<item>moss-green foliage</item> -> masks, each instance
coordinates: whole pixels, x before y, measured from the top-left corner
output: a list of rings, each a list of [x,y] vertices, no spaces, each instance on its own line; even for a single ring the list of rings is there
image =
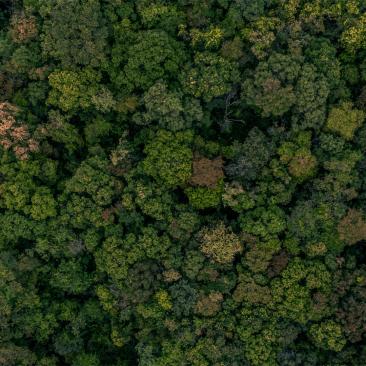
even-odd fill
[[[195,96],[196,97],[202,97],[202,100],[209,101],[216,97],[229,93],[231,90],[231,82],[239,82],[239,73],[235,64],[226,60],[222,57],[208,52],[204,52],[200,53],[197,53],[194,58],[194,63],[195,67],[191,68],[187,73],[183,82],[186,92]]]
[[[74,111],[79,108],[85,109],[91,106],[92,102],[92,98],[97,92],[97,83],[100,79],[100,75],[92,69],[84,69],[79,72],[77,71],[67,71],[65,70],[55,71],[49,75],[49,82],[52,89],[49,95],[48,102],[51,104],[60,108],[64,111]]]
[[[134,122],[140,125],[150,124],[152,122],[156,122],[162,128],[174,131],[191,128],[193,123],[201,121],[203,117],[203,113],[199,102],[197,99],[187,98],[183,98],[183,93],[179,91],[174,92],[168,90],[166,83],[158,81],[144,94],[145,113],[136,113],[133,117]]]
[[[82,65],[96,67],[106,60],[106,52],[108,52],[106,39],[108,35],[106,25],[106,20],[102,16],[102,10],[99,0],[76,1],[52,0],[53,1],[40,3],[40,10],[45,21],[41,41],[42,49],[46,54],[59,61],[64,68],[73,68]]]
[[[131,44],[127,51],[127,62],[123,69],[123,79],[122,83],[132,90],[137,89],[147,90],[156,81],[160,79],[167,79],[177,73],[185,59],[185,55],[182,49],[182,45],[174,39],[169,36],[166,32],[158,30],[150,30],[145,32],[139,32],[136,36],[135,42]]]
[[[32,197],[31,200],[32,203],[31,212],[30,212],[33,219],[38,220],[43,220],[48,217],[52,217],[57,215],[56,207],[56,203],[52,195],[52,194],[48,188],[39,188]]]
[[[361,126],[365,118],[365,113],[361,110],[353,109],[352,103],[348,102],[344,102],[338,107],[333,107],[330,112],[328,117],[326,127],[331,131],[336,133],[340,135],[347,140],[351,140],[354,136],[355,131]]]
[[[290,56],[278,54],[274,54],[269,57],[268,62],[260,62],[255,71],[254,78],[245,80],[243,84],[243,99],[250,105],[256,106],[264,116],[280,116],[287,112],[296,101],[296,97],[293,84],[297,78],[300,71],[300,64],[294,60]]]
[[[226,228],[222,222],[221,222],[213,228],[203,228],[199,233],[200,248],[203,253],[214,261],[221,264],[227,263],[233,261],[235,254],[242,252],[242,244],[239,239],[237,235],[232,232],[231,230]]]
[[[341,326],[333,321],[329,320],[330,321],[325,321],[319,324],[313,325],[310,330],[310,334],[314,339],[321,347],[325,349],[329,349],[335,351],[341,351],[345,345],[346,341],[343,335]]]
[[[203,209],[212,207],[216,207],[220,205],[223,188],[223,181],[218,183],[217,187],[212,188],[206,187],[189,187],[184,190],[188,198],[190,203],[194,208],[199,209]]]
[[[364,1],[274,0],[25,0],[0,3],[0,365],[9,366],[354,366],[366,365],[366,174],[366,86],[366,6]]]
[[[191,132],[177,132],[175,134],[165,130],[159,130],[150,143],[147,144],[144,150],[147,156],[142,163],[142,167],[144,171],[155,179],[158,183],[163,184],[169,187],[175,187],[183,184],[187,182],[191,175],[192,169],[192,162],[193,154],[191,149],[189,146],[192,140],[193,136]]]
[[[301,132],[296,136],[295,141],[287,142],[283,143],[280,147],[278,151],[280,156],[281,161],[287,164],[289,173],[297,179],[301,181],[306,179],[312,176],[316,172],[317,161],[315,156],[311,154],[310,147],[311,149],[311,134],[308,132]]]
[[[96,156],[84,161],[78,168],[71,179],[65,184],[65,192],[70,193],[81,193],[86,194],[95,201],[98,205],[103,206],[111,204],[113,197],[116,193],[117,185],[116,181],[111,176],[108,171],[108,161],[100,157]]]
[[[237,182],[233,182],[233,183],[229,185],[225,185],[223,194],[222,195],[222,199],[224,206],[227,206],[238,212],[250,209],[255,207],[255,196],[253,197],[249,192],[245,191],[243,187]]]

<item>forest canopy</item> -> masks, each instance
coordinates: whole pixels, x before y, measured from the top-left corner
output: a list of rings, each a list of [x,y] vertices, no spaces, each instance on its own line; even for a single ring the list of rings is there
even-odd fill
[[[366,360],[366,0],[0,0],[0,366],[363,366]]]

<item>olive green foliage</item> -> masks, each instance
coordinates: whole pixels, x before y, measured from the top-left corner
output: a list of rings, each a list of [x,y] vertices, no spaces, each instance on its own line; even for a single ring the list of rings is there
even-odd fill
[[[316,157],[312,155],[310,150],[311,146],[311,134],[308,132],[302,132],[297,135],[295,139],[295,144],[293,141],[284,143],[280,146],[279,150],[280,160],[288,165],[288,170],[291,175],[299,180],[303,180],[310,177],[315,173],[317,162]]]
[[[165,83],[161,82],[157,82],[144,94],[145,113],[136,113],[133,117],[133,119],[137,124],[142,125],[148,124],[152,122],[157,122],[160,127],[168,130],[175,131],[191,128],[194,122],[202,121],[203,115],[202,109],[198,100],[190,98],[183,98],[183,94],[179,91],[175,92],[169,92]]]
[[[108,34],[106,25],[106,21],[102,16],[102,10],[99,0],[76,1],[64,0],[53,0],[49,2],[43,2],[41,6],[40,11],[45,20],[41,43],[44,53],[61,62],[61,65],[66,68],[74,68],[80,65],[87,66],[97,67],[106,60],[107,44],[107,38]]]
[[[345,344],[345,339],[342,334],[342,330],[340,326],[336,322],[329,320],[331,321],[325,321],[318,325],[313,325],[310,330],[310,334],[321,347],[325,349],[329,349],[335,351],[341,351]]]
[[[250,105],[257,107],[265,117],[272,115],[275,116],[280,116],[287,112],[292,107],[296,100],[296,96],[293,84],[297,78],[301,68],[299,63],[294,60],[289,56],[275,53],[269,57],[268,62],[260,62],[255,71],[254,78],[245,80],[243,84],[243,99]]]
[[[193,207],[198,209],[202,209],[219,206],[221,202],[222,191],[223,187],[223,183],[222,181],[218,183],[217,187],[212,188],[206,187],[189,187],[185,189],[185,193],[186,193],[190,203]]]
[[[231,89],[231,83],[239,81],[239,76],[238,71],[234,64],[220,56],[207,52],[204,52],[195,54],[194,61],[195,67],[189,70],[184,81],[185,90],[196,97],[202,97],[204,101],[209,101],[213,98],[229,93]]]
[[[79,108],[83,108],[85,109],[91,106],[92,102],[92,98],[98,91],[97,83],[100,79],[98,73],[91,69],[84,69],[79,72],[75,71],[55,71],[49,75],[49,82],[52,89],[49,95],[48,102],[53,105],[61,108],[64,112],[73,111]]]
[[[173,133],[165,130],[159,130],[151,142],[146,145],[144,151],[147,155],[142,163],[142,167],[146,174],[150,175],[160,183],[172,187],[184,184],[190,178],[192,169],[192,162],[193,154],[191,149],[189,146],[192,140],[192,134],[190,131]]]
[[[361,126],[365,118],[365,114],[364,111],[355,109],[352,108],[352,103],[348,102],[344,102],[338,107],[333,107],[330,112],[327,121],[327,128],[331,131],[336,133],[340,135],[347,140],[351,140],[354,136],[355,131]]]
[[[127,62],[123,69],[123,79],[122,83],[132,90],[137,88],[138,89],[146,90],[153,85],[154,82],[160,79],[167,79],[177,73],[185,57],[182,49],[182,45],[163,31],[153,30],[143,32],[139,32],[136,36],[136,40],[130,46],[127,51]]]
[[[204,0],[5,0],[0,5],[0,366],[366,366],[366,123],[366,2],[357,0]]]
[[[242,245],[239,238],[235,234],[231,232],[231,230],[226,228],[222,222],[221,222],[212,229],[206,228],[202,229],[199,233],[199,239],[201,243],[200,248],[203,253],[214,261],[222,264],[230,262],[234,259],[235,254],[242,252]]]

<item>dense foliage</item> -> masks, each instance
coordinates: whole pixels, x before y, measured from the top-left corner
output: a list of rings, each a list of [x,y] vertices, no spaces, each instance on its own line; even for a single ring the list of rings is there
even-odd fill
[[[366,366],[366,0],[1,0],[0,5],[0,365],[11,366],[345,366]]]

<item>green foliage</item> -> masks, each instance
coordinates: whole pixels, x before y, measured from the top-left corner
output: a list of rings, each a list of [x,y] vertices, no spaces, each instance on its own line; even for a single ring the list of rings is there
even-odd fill
[[[366,107],[366,30],[365,1],[235,0],[133,0],[12,0],[0,4],[0,364],[8,366],[135,366],[366,366],[366,272],[364,247],[366,239],[366,127],[364,123]]]
[[[165,4],[158,2],[152,3],[146,2],[142,2],[138,6],[140,17],[141,15],[142,24],[150,28],[159,28],[171,33],[174,33],[179,24],[184,21],[184,13],[179,10],[176,5],[172,4]]]
[[[74,362],[73,361],[72,366],[99,366],[100,364],[100,362],[96,354],[88,354],[84,353],[79,355],[78,355]]]
[[[239,212],[250,209],[255,207],[255,198],[250,193],[245,191],[243,187],[237,182],[233,182],[233,183],[229,185],[225,185],[224,191],[222,196],[223,204],[230,207],[235,211]]]
[[[273,256],[280,251],[281,247],[280,241],[276,238],[269,238],[263,241],[257,241],[251,242],[248,250],[245,255],[245,263],[252,272],[257,273],[263,272],[267,270],[270,264],[270,262]]]
[[[196,47],[201,44],[207,49],[214,49],[218,47],[221,43],[223,38],[223,32],[220,28],[216,27],[211,27],[208,31],[204,32],[197,29],[194,29],[190,32],[192,45]]]
[[[185,189],[185,193],[186,193],[190,203],[194,208],[199,209],[203,209],[212,207],[216,207],[220,205],[223,188],[223,181],[221,181],[216,188],[200,187],[189,187]]]
[[[347,140],[352,140],[355,132],[362,124],[365,118],[365,113],[361,110],[353,109],[352,103],[348,102],[344,102],[338,107],[333,107],[330,112],[328,117],[326,126],[329,130],[338,134]]]
[[[280,278],[272,282],[272,290],[273,300],[278,303],[277,308],[279,315],[300,323],[304,324],[311,320],[317,320],[321,317],[327,314],[328,311],[326,302],[318,306],[315,299],[311,296],[312,291],[317,290],[320,297],[329,294],[331,282],[331,277],[324,264],[318,262],[314,262],[314,267],[308,267],[300,260],[293,260],[282,273]]]
[[[210,258],[214,261],[221,264],[227,263],[231,262],[236,254],[242,252],[242,245],[240,239],[230,229],[226,228],[222,222],[221,222],[212,229],[206,228],[202,229],[199,234],[199,239],[201,243],[200,249],[206,256]]]
[[[85,268],[80,261],[74,260],[61,262],[54,272],[52,277],[50,278],[50,282],[51,286],[55,287],[63,291],[73,294],[77,294],[84,293],[90,286],[92,282],[91,277],[85,270]]]
[[[288,169],[290,174],[294,177],[301,181],[306,179],[314,175],[316,169],[317,161],[315,156],[311,154],[310,148],[311,144],[311,134],[307,132],[302,132],[297,135],[295,142],[286,142],[281,145],[278,151],[280,156],[280,160],[288,165]]]
[[[366,22],[366,18],[364,14],[363,14],[353,21],[352,24],[345,29],[341,36],[341,41],[349,52],[353,53],[357,50],[365,47]]]
[[[53,0],[49,2],[42,2],[42,14],[45,19],[44,28],[44,33],[42,36],[42,47],[45,53],[60,62],[63,67],[68,68],[73,68],[79,65],[96,67],[105,62],[106,56],[108,31],[105,25],[106,21],[102,17],[101,6],[98,0],[77,1],[59,0]]]
[[[127,210],[131,206],[132,200],[135,205],[140,208],[145,215],[152,217],[157,220],[168,220],[172,218],[171,208],[173,204],[173,200],[172,197],[164,188],[154,184],[147,184],[141,181],[133,180],[129,186],[124,190],[122,198],[122,203]]]
[[[196,97],[200,97],[208,102],[214,98],[221,96],[230,92],[232,84],[238,82],[239,76],[237,66],[233,63],[226,60],[222,57],[208,52],[204,52],[200,53],[197,53],[194,58],[194,65],[196,66],[187,70],[185,78],[182,82],[186,92],[195,96]]]
[[[241,215],[240,218],[241,227],[246,233],[264,237],[275,234],[278,234],[284,231],[286,227],[286,216],[284,212],[277,206],[271,206],[267,208],[260,207]]]
[[[35,46],[31,47],[22,45],[15,49],[7,63],[7,67],[10,73],[15,74],[27,74],[31,68],[37,67],[40,62],[39,50]]]
[[[329,92],[328,82],[322,74],[318,74],[314,66],[306,63],[301,66],[300,60],[288,55],[275,53],[270,56],[266,62],[263,61],[259,63],[255,71],[254,78],[249,78],[245,80],[242,86],[242,99],[250,106],[257,108],[263,117],[267,117],[271,116],[278,117],[293,109],[292,121],[296,129],[317,128],[322,125],[325,119],[325,105]]]
[[[311,43],[311,47],[306,50],[305,52],[307,59],[311,62],[317,67],[318,71],[327,77],[327,80],[331,85],[336,86],[339,84],[341,76],[340,74],[341,72],[340,63],[336,56],[337,49],[332,45],[330,40],[326,38],[314,38]]]
[[[315,344],[316,345],[321,348],[328,349],[335,351],[341,351],[344,346],[346,342],[342,334],[342,330],[340,326],[333,321],[329,320],[330,321],[325,321],[319,324],[315,324],[311,326],[310,330],[310,334]]]
[[[191,175],[193,154],[191,149],[189,147],[193,137],[192,133],[189,131],[173,133],[163,130],[159,130],[151,142],[147,144],[144,150],[147,156],[142,163],[142,167],[144,171],[155,179],[158,183],[163,184],[169,187],[175,187],[183,184],[187,182]]]
[[[100,80],[100,75],[94,70],[88,68],[80,71],[63,71],[65,70],[55,71],[49,75],[49,82],[52,88],[48,98],[48,103],[57,106],[66,112],[69,111],[74,112],[78,109],[88,109],[92,104],[92,98],[97,92],[98,88],[97,84]]]
[[[261,113],[264,117],[272,116],[280,116],[287,112],[296,101],[296,97],[293,84],[300,72],[300,65],[289,56],[280,54],[272,54],[269,58],[267,62],[260,62],[255,71],[254,78],[246,79],[242,86],[243,88],[242,97],[247,104],[254,106],[259,109]]]
[[[165,83],[161,82],[157,82],[144,94],[144,102],[146,110],[146,113],[137,113],[133,116],[134,122],[140,125],[148,124],[156,120],[161,128],[176,131],[184,129],[191,128],[193,122],[198,122],[202,120],[203,116],[202,110],[198,101],[190,98],[183,98],[182,92],[169,92]]]
[[[163,31],[154,30],[150,30],[145,32],[141,32],[137,35],[136,40],[127,50],[128,61],[124,67],[123,72],[120,76],[122,85],[126,86],[129,90],[140,89],[146,90],[154,84],[154,82],[160,79],[168,79],[178,72],[185,58],[185,54],[183,53],[181,44],[172,38]]]
[[[251,180],[255,179],[268,162],[271,156],[273,148],[272,144],[262,131],[255,127],[250,130],[245,140],[242,144],[234,143],[232,147],[232,162],[227,166],[226,170],[229,175],[247,180]]]
[[[326,104],[329,93],[330,93],[328,80],[322,74],[317,72],[316,68],[310,64],[305,64],[302,69],[296,87],[296,105],[294,110],[293,123],[296,130],[302,130],[308,128],[312,128],[316,130],[322,127],[326,118]]]
[[[71,152],[82,146],[83,142],[76,127],[71,123],[69,122],[67,117],[59,112],[54,110],[50,110],[49,115],[48,122],[42,126],[40,132],[43,136],[48,137],[54,141],[58,143],[62,143],[67,150]]]
[[[43,220],[49,217],[53,217],[57,215],[56,207],[56,203],[52,195],[50,190],[47,188],[40,188],[34,194],[31,199],[32,206],[30,212],[32,218],[36,220]]]
[[[100,270],[107,272],[112,278],[118,282],[125,279],[128,274],[128,269],[131,265],[144,258],[156,259],[157,261],[163,255],[170,245],[170,239],[165,235],[159,236],[156,230],[151,227],[146,227],[142,229],[142,234],[138,237],[133,234],[128,234],[123,240],[115,236],[106,239],[101,250],[97,254],[96,262]]]
[[[109,122],[98,116],[94,121],[86,126],[84,130],[85,136],[86,139],[89,144],[92,145],[100,141],[101,139],[109,134],[111,128],[111,124]]]
[[[65,192],[70,193],[81,193],[88,194],[98,205],[103,206],[111,204],[117,188],[117,183],[110,174],[108,170],[108,161],[98,156],[92,157],[86,160],[80,165],[71,179],[67,181],[65,188]]]

